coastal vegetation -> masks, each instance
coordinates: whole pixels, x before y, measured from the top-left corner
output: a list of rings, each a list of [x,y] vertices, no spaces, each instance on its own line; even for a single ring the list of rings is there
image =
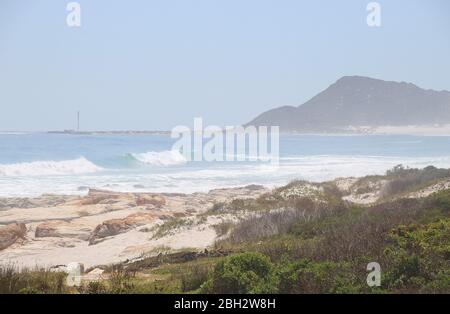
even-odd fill
[[[445,183],[450,179],[450,170],[436,168],[412,169],[397,166],[382,176],[371,176],[352,180],[351,187],[344,187],[338,182],[314,183],[296,181],[253,199],[240,199],[214,204],[209,211],[199,214],[197,219],[205,222],[207,217],[233,214],[241,219],[225,219],[213,226],[218,236],[214,245],[203,251],[188,249],[176,252],[168,250],[156,255],[146,255],[142,259],[103,267],[105,274],[102,280],[84,281],[80,287],[66,287],[63,273],[41,270],[17,270],[12,267],[0,268],[0,292],[19,293],[450,293],[450,188],[429,189],[434,186],[446,187]],[[174,218],[153,231],[156,237],[193,224],[193,220]],[[377,262],[381,267],[381,286],[371,286],[366,283],[368,273],[367,264]],[[369,203],[358,203],[348,200],[352,192],[361,195],[373,193],[375,188],[379,190],[377,201]]]

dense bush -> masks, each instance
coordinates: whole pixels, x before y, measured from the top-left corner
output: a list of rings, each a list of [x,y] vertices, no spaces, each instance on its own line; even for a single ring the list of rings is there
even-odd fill
[[[355,293],[361,291],[361,282],[358,282],[356,275],[348,265],[326,261],[322,262],[315,262],[303,259],[294,262],[282,264],[278,270],[279,282],[279,293],[292,293],[296,294],[307,293]]]
[[[211,273],[210,277],[206,283],[202,286],[202,292],[209,293],[235,293],[239,294],[254,293],[275,293],[277,290],[277,280],[273,265],[267,257],[258,253],[242,253],[230,256],[218,262]]]
[[[345,210],[329,211],[310,219],[295,215],[289,210],[268,213],[245,221],[233,229],[231,245],[236,245],[236,239],[240,239],[239,248],[246,250],[259,252],[269,257],[275,266],[279,292],[287,293],[410,292],[450,292],[450,220],[448,216],[450,205],[450,190],[444,190],[423,199],[410,199],[406,198],[377,204],[370,207],[351,207]],[[377,260],[382,266],[382,287],[376,289],[368,287],[365,282],[367,274],[365,268],[368,263]],[[265,236],[258,238],[258,232]],[[221,291],[228,291],[226,287]]]
[[[432,287],[434,292],[450,292],[450,277],[446,277],[450,272],[450,218],[444,218],[434,222],[422,225],[413,224],[406,226],[399,226],[393,229],[390,235],[391,243],[386,249],[385,253],[388,265],[387,266],[386,285],[392,290],[418,291]]]

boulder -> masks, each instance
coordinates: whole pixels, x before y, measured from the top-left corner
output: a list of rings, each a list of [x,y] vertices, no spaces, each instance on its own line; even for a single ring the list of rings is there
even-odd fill
[[[82,240],[88,240],[90,236],[92,229],[83,225],[80,225],[60,220],[54,220],[39,224],[36,228],[35,233],[36,238],[50,237],[69,238],[74,238]]]
[[[105,238],[129,231],[130,229],[150,223],[155,220],[158,216],[154,214],[148,213],[135,213],[121,219],[113,219],[105,221],[101,224],[97,226],[91,234],[89,241],[90,245],[96,244],[104,240]]]
[[[83,280],[86,281],[96,281],[104,279],[103,272],[104,274],[104,270],[99,268],[95,268],[83,276]]]
[[[156,207],[156,208],[160,208],[166,204],[166,199],[161,195],[138,195],[136,199],[136,205],[139,206],[152,205]]]
[[[27,230],[25,224],[21,223],[13,223],[5,226],[1,226],[0,229],[0,250],[1,250],[5,249],[13,244],[18,240],[21,239],[25,239]]]
[[[113,192],[108,191],[93,189],[89,189],[88,195],[85,197],[80,201],[80,205],[93,205],[109,203],[110,204],[115,202],[121,197],[126,194],[124,194]]]

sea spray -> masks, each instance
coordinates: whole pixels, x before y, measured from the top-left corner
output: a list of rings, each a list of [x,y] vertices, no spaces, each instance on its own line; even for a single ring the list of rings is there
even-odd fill
[[[147,164],[155,166],[166,166],[181,165],[187,162],[186,158],[179,152],[174,150],[169,151],[155,152],[154,151],[143,153],[135,153],[130,155],[141,163]]]
[[[102,168],[83,157],[77,159],[60,161],[38,161],[9,164],[0,164],[0,176],[33,176],[56,175],[67,175],[78,174],[93,173],[102,170]]]

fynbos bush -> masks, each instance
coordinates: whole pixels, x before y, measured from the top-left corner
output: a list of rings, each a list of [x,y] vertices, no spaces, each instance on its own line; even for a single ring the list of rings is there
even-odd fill
[[[230,256],[218,262],[214,268],[208,280],[202,287],[202,291],[206,293],[235,293],[239,294],[252,293],[274,293],[277,289],[277,278],[275,274],[273,265],[267,257],[258,253],[242,253]]]

